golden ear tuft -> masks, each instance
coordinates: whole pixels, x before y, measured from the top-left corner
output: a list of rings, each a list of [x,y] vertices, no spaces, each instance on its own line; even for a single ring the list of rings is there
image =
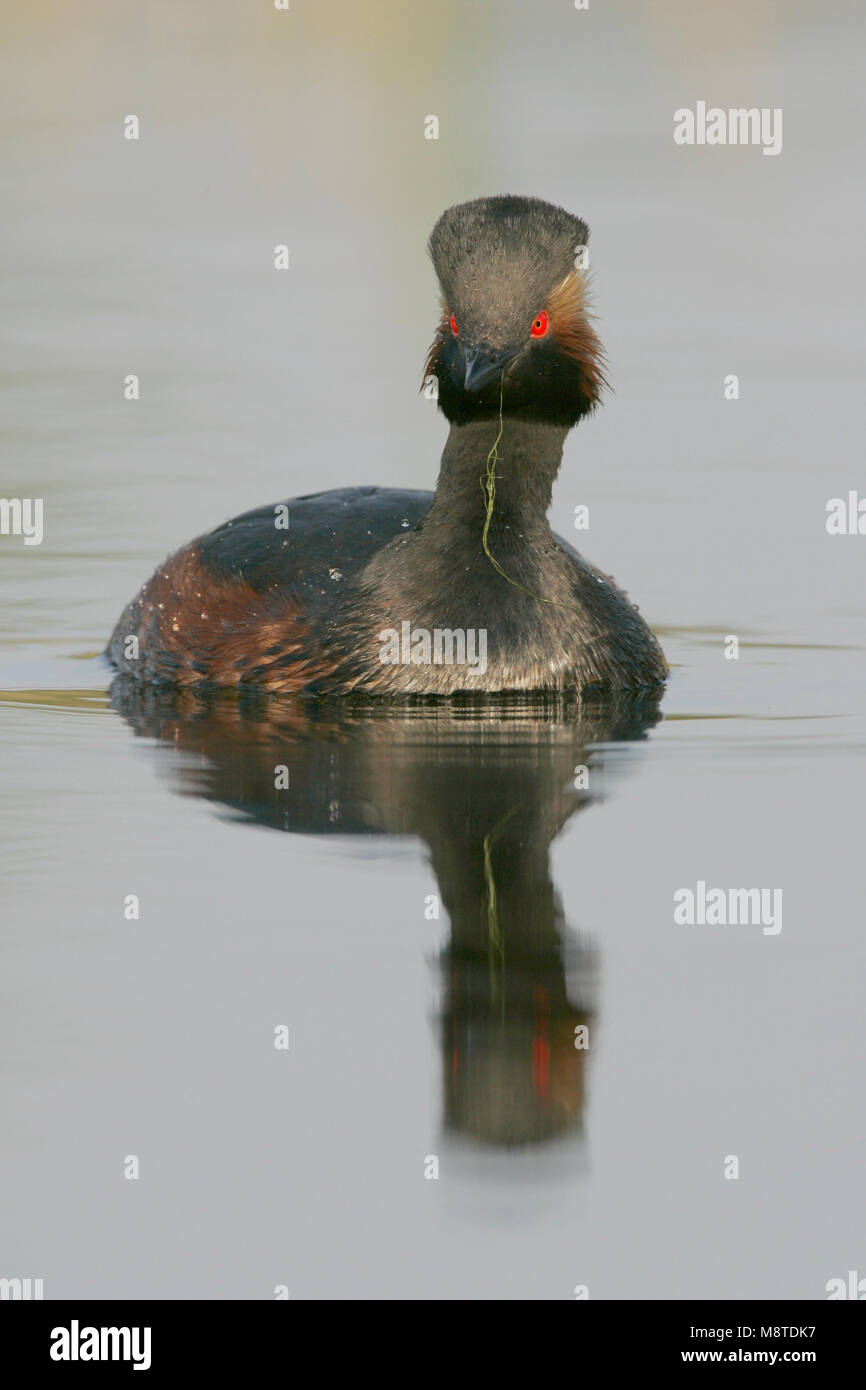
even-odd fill
[[[448,330],[448,324],[447,320],[438,327],[433,340],[428,350],[425,362],[421,387],[423,389],[431,375],[436,375],[439,361],[439,355]]]
[[[425,360],[421,390],[423,390],[430,376],[436,375],[441,347],[450,332],[450,311],[443,295],[440,294],[441,319],[436,331]]]
[[[586,379],[588,395],[592,405],[596,405],[603,389],[610,387],[604,374],[605,358],[600,340],[592,325],[592,316],[588,313],[589,297],[588,275],[574,268],[550,294],[547,306],[550,317],[552,333],[562,350],[580,365]]]

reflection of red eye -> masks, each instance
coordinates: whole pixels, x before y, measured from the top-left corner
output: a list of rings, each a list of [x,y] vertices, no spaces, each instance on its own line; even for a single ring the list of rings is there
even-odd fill
[[[546,310],[542,310],[533,321],[530,332],[533,337],[540,338],[547,334],[549,326],[549,316]]]
[[[452,332],[455,336],[458,335],[458,326],[454,315],[452,314],[450,318],[450,325]]]

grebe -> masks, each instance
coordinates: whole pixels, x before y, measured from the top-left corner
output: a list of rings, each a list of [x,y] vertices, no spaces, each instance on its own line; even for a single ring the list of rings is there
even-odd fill
[[[507,691],[629,690],[663,683],[668,671],[660,647],[638,611],[614,583],[551,531],[546,516],[567,433],[595,407],[605,386],[602,348],[588,313],[586,276],[579,263],[590,232],[583,220],[540,199],[500,195],[458,205],[441,214],[428,244],[441,291],[442,315],[426,364],[425,380],[436,379],[439,406],[450,424],[435,493],[362,487],[312,494],[244,514],[190,543],[167,560],[125,609],[106,649],[116,667],[143,682],[180,686],[255,687],[271,691],[406,696]]]

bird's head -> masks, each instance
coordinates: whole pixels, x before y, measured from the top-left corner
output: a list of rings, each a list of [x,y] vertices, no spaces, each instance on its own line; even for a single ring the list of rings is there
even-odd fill
[[[605,385],[603,351],[588,312],[585,261],[589,232],[583,220],[541,199],[500,195],[457,205],[442,213],[430,237],[429,248],[441,289],[442,317],[426,362],[425,377],[437,377],[439,405],[448,419],[459,424],[498,415],[501,401],[504,414],[571,426],[595,407]]]

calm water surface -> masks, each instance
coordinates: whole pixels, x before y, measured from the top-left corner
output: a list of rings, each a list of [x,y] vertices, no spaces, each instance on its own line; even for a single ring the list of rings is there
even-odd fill
[[[228,5],[35,11],[3,19],[8,178],[15,192],[3,287],[4,495],[45,498],[44,544],[0,540],[3,1123],[2,1275],[44,1278],[46,1297],[268,1297],[283,1283],[294,1297],[567,1298],[583,1283],[594,1298],[823,1297],[826,1280],[864,1266],[863,793],[866,711],[865,539],[826,536],[825,501],[862,483],[861,316],[851,282],[861,268],[862,190],[840,176],[865,124],[856,48],[865,20],[843,4],[816,36],[811,5],[731,7],[739,38],[677,4],[579,16],[557,5],[437,7],[437,17],[384,3],[322,15],[295,9],[284,34]],[[496,703],[404,711],[140,695],[115,682],[99,654],[122,606],[167,551],[239,510],[317,488],[369,482],[431,486],[445,430],[416,384],[438,309],[423,242],[439,210],[458,199],[504,190],[540,193],[586,216],[593,228],[595,295],[617,394],[569,440],[551,520],[637,598],[674,668],[660,709]],[[786,109],[784,152],[676,150],[669,135],[674,107],[727,97]],[[783,928],[677,926],[672,895],[697,883],[783,890]],[[144,137],[132,150],[117,132],[128,110],[142,115]],[[274,243],[290,243],[293,269],[281,280],[269,266]],[[815,63],[836,100],[813,109]],[[428,110],[443,120],[437,148],[422,140]],[[141,375],[141,401],[122,401],[126,373]],[[726,403],[720,382],[738,372],[741,399]],[[590,531],[572,531],[576,505],[590,506]],[[290,768],[290,790],[274,791],[274,765]],[[725,1156],[739,1156],[740,1181],[723,1179]],[[140,1157],[139,1182],[122,1177],[127,1154]],[[140,920],[124,920],[127,895],[139,896]],[[726,635],[739,636],[739,660],[724,658]]]

